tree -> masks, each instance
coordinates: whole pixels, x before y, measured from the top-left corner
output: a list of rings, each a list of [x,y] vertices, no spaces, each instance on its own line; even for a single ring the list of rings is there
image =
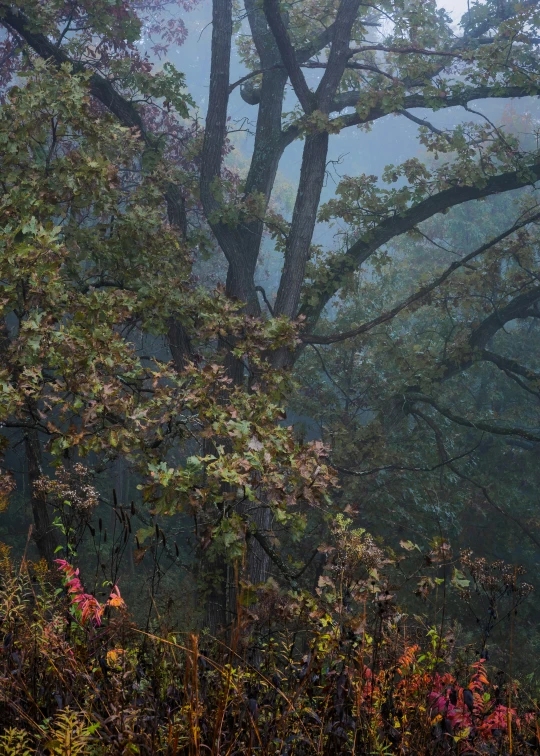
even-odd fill
[[[297,521],[299,504],[324,502],[330,478],[322,446],[296,443],[290,430],[278,424],[285,381],[263,363],[257,353],[295,344],[296,334],[290,323],[250,321],[219,292],[212,295],[193,286],[189,253],[165,218],[164,191],[171,181],[162,160],[146,168],[140,138],[105,113],[96,112],[87,93],[88,73],[73,75],[68,63],[56,71],[37,59],[23,86],[12,87],[0,112],[0,140],[3,158],[1,302],[4,327],[1,369],[1,422],[13,443],[25,443],[35,529],[34,535],[40,554],[50,562],[57,550],[43,462],[68,470],[92,453],[103,467],[120,455],[128,459],[154,515],[183,510],[195,518],[204,550],[210,547],[237,560],[249,530],[248,510],[263,496],[285,521]],[[260,382],[248,392],[234,385],[221,367],[202,355],[179,370],[155,356],[140,353],[138,333],[166,333],[172,314],[185,320],[191,342],[202,348],[224,331],[235,337],[238,358],[247,354]],[[59,505],[76,506],[69,486]],[[205,440],[216,439],[210,451]]]
[[[6,30],[5,53],[13,70],[21,48],[61,65],[71,62],[75,72],[87,73],[91,95],[126,127],[136,128],[145,146],[146,158],[163,150],[178,170],[164,188],[170,220],[192,250],[201,242],[200,213],[228,262],[226,297],[242,302],[248,322],[282,323],[283,318],[300,323],[300,343],[292,350],[276,342],[253,370],[247,369],[234,333],[222,328],[219,347],[230,380],[239,387],[249,384],[263,363],[276,370],[293,367],[309,345],[334,344],[362,338],[378,326],[433,300],[458,273],[476,265],[476,276],[461,291],[460,328],[435,341],[410,370],[407,354],[401,361],[399,379],[392,382],[405,428],[411,413],[430,427],[432,411],[452,424],[538,443],[537,431],[514,424],[463,415],[434,398],[439,386],[484,362],[498,366],[509,379],[535,392],[535,368],[491,347],[506,324],[535,316],[540,293],[536,277],[534,224],[538,218],[533,192],[525,192],[524,206],[491,234],[481,237],[445,269],[433,263],[433,246],[422,246],[422,265],[435,267],[428,283],[411,280],[405,300],[396,302],[384,294],[370,308],[353,308],[348,326],[339,331],[331,311],[339,297],[346,299],[355,288],[370,293],[370,281],[361,272],[386,264],[384,254],[406,235],[415,240],[442,214],[463,206],[476,214],[486,198],[533,187],[540,176],[540,162],[536,145],[526,145],[507,129],[470,107],[474,101],[532,97],[538,93],[538,13],[535,1],[476,3],[463,18],[459,35],[453,31],[448,15],[433,3],[401,0],[366,6],[355,0],[320,4],[246,0],[244,7],[249,28],[241,38],[240,53],[249,72],[235,83],[229,80],[235,17],[231,0],[214,0],[208,109],[203,139],[170,112],[170,104],[184,117],[183,79],[172,70],[154,74],[131,45],[140,31],[133,12],[163,12],[164,4],[117,2],[114,15],[82,3],[53,3],[43,19],[32,3],[0,5],[0,20]],[[342,178],[334,198],[320,207],[331,137],[353,127],[372,128],[391,114],[416,123],[424,155],[387,168],[381,177],[362,175]],[[257,109],[254,144],[246,179],[242,183],[223,165],[228,146],[228,106],[231,92],[239,86],[245,101]],[[287,146],[303,140],[301,171],[291,220],[287,221],[268,209],[278,169]],[[264,234],[270,234],[284,260],[274,302],[257,288],[255,276]],[[272,535],[271,506],[263,501],[254,528],[265,557],[257,578],[264,578],[271,560],[287,576],[283,561],[264,537]],[[168,317],[169,341],[178,371],[182,370],[192,350],[186,325],[178,310]],[[458,107],[464,119],[452,128],[441,128],[412,112],[419,109],[435,112]],[[317,223],[337,222],[342,225],[333,250],[318,250],[313,240]],[[493,269],[493,254],[500,264],[490,284],[498,294],[490,299],[483,288],[484,274]],[[523,242],[527,251],[516,270],[505,262]],[[296,101],[292,113],[282,114],[289,85]]]

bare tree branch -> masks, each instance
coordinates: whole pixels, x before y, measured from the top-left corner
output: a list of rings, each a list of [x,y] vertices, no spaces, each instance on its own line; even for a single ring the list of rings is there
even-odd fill
[[[525,226],[540,219],[540,212],[523,220],[518,222],[508,229],[467,255],[451,264],[443,273],[421,288],[393,308],[370,321],[350,330],[335,334],[326,335],[318,334],[307,334],[301,338],[305,343],[314,344],[330,344],[363,334],[392,319],[401,312],[423,299],[434,290],[443,284],[455,271],[467,266],[470,261],[483,254]]]
[[[298,313],[307,319],[308,328],[313,326],[327,303],[349,278],[373,253],[390,240],[408,231],[429,218],[454,206],[502,192],[507,192],[529,185],[540,178],[540,161],[528,167],[528,176],[521,171],[511,171],[489,177],[482,186],[469,186],[457,185],[433,195],[411,207],[400,214],[384,219],[379,225],[365,233],[345,252],[330,259],[312,283],[304,287],[303,298],[304,302]]]
[[[459,478],[468,482],[474,487],[480,490],[488,503],[501,514],[516,524],[520,529],[533,544],[540,548],[540,541],[531,531],[531,527],[525,525],[516,517],[512,513],[505,509],[495,502],[489,493],[487,487],[461,472],[453,465],[449,465],[450,468]]]
[[[404,117],[420,126],[425,127],[437,135],[442,136],[450,143],[452,141],[450,136],[445,132],[437,128],[426,119],[422,119],[415,116],[406,110],[401,109],[396,112]]]
[[[305,113],[310,114],[315,108],[315,97],[308,86],[301,69],[297,60],[296,53],[291,42],[284,22],[280,13],[278,0],[264,0],[263,7],[268,23],[280,52],[282,61],[287,71],[290,80],[296,95]]]
[[[413,404],[418,402],[427,404],[434,408],[437,412],[458,425],[490,433],[494,435],[511,436],[517,436],[536,443],[540,443],[540,436],[525,429],[513,426],[505,426],[499,425],[480,419],[470,420],[455,413],[451,409],[441,406],[436,400],[429,396],[420,392],[408,391],[403,396],[405,404]]]
[[[530,532],[530,528],[526,528],[520,520],[506,510],[499,506],[491,497],[486,487],[460,471],[453,463],[460,458],[453,459],[446,459],[444,463],[450,470],[462,480],[466,481],[475,487],[481,490],[487,502],[501,514],[516,524],[530,539],[536,546],[540,547],[540,541]],[[446,452],[443,445],[441,432],[437,425],[429,417],[417,410],[415,413],[433,430],[438,445],[442,450],[443,455],[446,456]]]
[[[505,372],[510,372],[521,376],[529,380],[538,381],[540,384],[540,373],[537,373],[522,365],[516,361],[495,353],[488,350],[482,350],[478,356],[479,360],[491,362]]]
[[[439,97],[434,96],[428,97],[419,93],[410,94],[403,97],[401,108],[409,110],[414,108],[437,109],[461,106],[475,100],[495,98],[500,99],[534,96],[540,92],[540,86],[523,87],[509,86],[492,87],[488,86],[480,86],[476,87],[466,87],[462,90],[452,94],[440,93]],[[340,122],[343,128],[356,125],[362,125],[384,117],[394,112],[375,105],[364,116],[357,113],[340,116]],[[340,112],[346,108],[355,107],[360,103],[364,93],[359,90],[352,90],[338,94],[334,99],[331,110],[333,112]],[[385,93],[383,89],[380,94],[381,100]]]
[[[327,66],[316,92],[317,106],[324,114],[330,112],[332,102],[342,78],[349,55],[349,47],[352,28],[356,19],[361,0],[341,0],[336,17],[328,59]]]
[[[507,323],[517,318],[523,317],[527,317],[527,312],[529,307],[540,299],[540,286],[535,286],[526,289],[501,308],[495,309],[493,313],[484,320],[478,327],[474,329],[469,340],[470,344],[473,349],[483,349],[500,329]]]
[[[381,472],[391,471],[424,472],[432,472],[440,469],[454,462],[469,456],[477,450],[481,443],[481,440],[473,448],[451,458],[443,461],[435,465],[426,467],[394,465],[389,465],[368,470],[363,470],[357,471],[342,467],[334,464],[333,467],[341,473],[357,477],[364,477]]]

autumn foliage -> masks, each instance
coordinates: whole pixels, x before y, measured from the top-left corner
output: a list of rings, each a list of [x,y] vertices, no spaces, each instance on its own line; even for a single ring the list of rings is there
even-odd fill
[[[0,612],[3,641],[0,699],[0,754],[52,753],[133,754],[387,754],[534,754],[539,745],[537,701],[504,671],[489,663],[487,649],[477,654],[473,644],[456,643],[456,621],[430,626],[418,616],[406,615],[385,588],[388,572],[409,559],[384,549],[341,517],[334,527],[334,540],[325,547],[328,561],[320,578],[317,598],[303,591],[284,591],[271,581],[260,587],[239,584],[236,622],[221,639],[174,630],[157,616],[149,628],[137,627],[115,584],[104,604],[84,589],[79,570],[60,558],[52,571],[42,561],[15,564],[5,546],[1,552]],[[509,587],[511,612],[528,589],[522,584]],[[451,559],[445,544],[436,544],[430,556]],[[458,572],[456,591],[465,591],[465,573]]]
[[[107,607],[115,607],[124,608],[125,604],[121,596],[117,585],[114,585],[108,600],[103,606],[93,595],[86,593],[79,577],[79,569],[74,569],[67,561],[60,559],[55,560],[64,576],[65,586],[69,594],[72,608],[76,610],[77,615],[80,616],[80,621],[83,626],[89,622],[97,626],[101,625],[104,612]]]
[[[213,0],[207,53],[211,64],[204,102],[196,103],[173,60],[188,31],[182,16],[197,0],[0,0],[0,536],[11,544],[0,548],[0,756],[101,754],[445,756],[449,754],[532,754],[540,751],[537,668],[526,656],[538,655],[538,624],[520,612],[533,591],[516,559],[537,567],[540,366],[539,121],[530,112],[501,117],[499,102],[512,99],[521,110],[540,92],[540,14],[535,0],[475,0],[457,28],[436,0],[331,0]],[[371,129],[381,123],[415,124],[415,137],[404,132],[394,164],[340,165],[333,149],[351,128]],[[297,154],[294,187],[281,192]]]

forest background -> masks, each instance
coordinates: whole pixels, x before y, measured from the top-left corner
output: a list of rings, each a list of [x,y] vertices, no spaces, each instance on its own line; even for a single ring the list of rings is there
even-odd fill
[[[323,602],[310,615],[354,636],[366,631],[342,615],[370,601],[394,628],[405,617],[449,633],[474,656],[520,672],[534,690],[538,679],[538,615],[533,597],[521,603],[536,586],[540,539],[537,498],[540,388],[538,206],[538,4],[502,0],[443,6],[416,0],[309,2],[182,3],[163,0],[22,1],[0,4],[0,134],[2,177],[0,416],[2,424],[1,537],[17,557],[78,568],[89,594],[104,597],[117,585],[138,624],[148,632],[200,630],[229,640],[243,611],[250,664],[259,665],[272,600]],[[360,572],[336,580],[336,571],[355,552]]]

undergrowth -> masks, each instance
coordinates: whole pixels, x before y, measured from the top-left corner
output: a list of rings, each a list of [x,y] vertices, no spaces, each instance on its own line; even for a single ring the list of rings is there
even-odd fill
[[[238,583],[236,621],[220,639],[166,628],[157,609],[152,625],[144,630],[135,625],[116,585],[108,587],[109,599],[103,604],[86,591],[77,567],[61,559],[51,570],[44,562],[13,561],[6,546],[0,547],[0,756],[35,754],[225,754],[279,754],[283,756],[322,754],[532,754],[540,751],[539,713],[536,701],[510,675],[516,609],[530,591],[518,568],[474,558],[469,552],[453,559],[448,544],[440,539],[412,572],[404,566],[415,544],[403,543],[404,556],[389,554],[364,533],[342,519],[335,522],[333,543],[320,548],[326,559],[314,592],[284,590],[271,581],[259,588]],[[463,605],[485,600],[488,611],[478,639],[473,643],[447,615],[449,591],[454,591]],[[431,592],[439,592],[436,624],[399,608],[395,591],[401,574],[401,589],[412,584],[419,601]],[[487,642],[497,621],[507,621],[510,671],[490,664]],[[432,576],[425,569],[429,560]]]

